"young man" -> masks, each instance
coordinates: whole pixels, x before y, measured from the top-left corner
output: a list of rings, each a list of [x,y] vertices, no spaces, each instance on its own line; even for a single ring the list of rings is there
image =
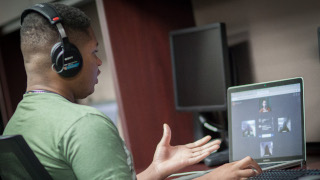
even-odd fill
[[[94,92],[94,87],[98,82],[97,76],[101,73],[98,68],[102,63],[96,55],[98,43],[90,26],[90,20],[83,12],[75,8],[59,4],[41,4],[36,7],[54,9],[62,19],[52,18],[60,22],[52,22],[40,12],[30,11],[22,15],[21,38],[21,45],[27,76],[27,89],[23,99],[19,104],[13,116],[5,129],[4,134],[22,134],[31,148],[49,173],[55,179],[155,179],[163,179],[185,167],[199,162],[213,151],[219,148],[220,140],[207,143],[211,137],[206,137],[193,143],[179,146],[170,146],[171,132],[169,126],[165,124],[163,136],[157,147],[153,161],[147,169],[136,176],[133,166],[133,162],[130,154],[119,135],[117,129],[107,117],[96,109],[73,103],[77,99],[85,98]],[[252,176],[262,171],[252,158],[248,157],[240,161],[226,164],[199,179],[226,178],[239,178]],[[78,60],[79,56],[83,60]]]

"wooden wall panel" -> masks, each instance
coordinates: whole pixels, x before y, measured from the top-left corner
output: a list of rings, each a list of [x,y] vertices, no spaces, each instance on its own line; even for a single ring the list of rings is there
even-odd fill
[[[137,0],[103,0],[113,57],[114,71],[117,78],[115,83],[117,91],[117,99],[121,101],[119,104],[121,121],[124,127],[125,140],[130,143],[128,145],[133,155],[136,169],[139,172],[151,163],[156,146],[162,136],[162,127],[163,123],[168,123],[172,130],[172,145],[188,143],[193,141],[192,113],[176,112],[174,105],[174,98],[170,51],[168,31],[182,28],[194,26],[194,21],[191,3],[187,0],[169,0],[159,1]]]
[[[1,125],[0,134],[2,134],[4,129],[4,125],[5,127],[8,121],[8,114],[12,114],[11,102],[9,97],[9,93],[6,81],[6,77],[4,65],[1,50],[0,53],[0,106],[1,114],[0,112],[2,122],[0,122]],[[8,108],[9,107],[11,108]]]
[[[0,77],[2,92],[0,95],[3,103],[4,103],[5,107],[2,107],[3,119],[4,127],[13,114],[18,104],[21,100],[26,89],[26,84],[27,80],[25,71],[24,66],[23,57],[20,48],[20,31],[18,30],[6,35],[5,35],[0,38],[0,49],[1,53],[0,62]]]

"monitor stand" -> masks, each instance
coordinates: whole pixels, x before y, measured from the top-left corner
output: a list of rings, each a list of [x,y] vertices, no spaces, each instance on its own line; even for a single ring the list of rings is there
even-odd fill
[[[213,153],[206,158],[205,157],[204,163],[208,166],[210,167],[223,164],[229,162],[229,152],[228,148],[229,144],[228,141],[227,120],[227,116],[226,112],[196,112],[193,114],[194,124],[194,134],[195,140],[201,139],[203,137],[207,135],[211,136],[213,140],[215,139],[219,139],[222,141],[220,145],[220,147],[218,151]]]

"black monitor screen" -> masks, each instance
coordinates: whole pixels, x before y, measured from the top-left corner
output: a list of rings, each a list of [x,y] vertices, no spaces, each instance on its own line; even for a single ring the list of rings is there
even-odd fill
[[[225,25],[222,23],[216,23],[200,27],[196,27],[174,31],[170,32],[170,41],[174,84],[176,109],[183,111],[205,111],[226,110],[226,92],[228,84],[229,74],[229,68],[227,52],[226,34]]]

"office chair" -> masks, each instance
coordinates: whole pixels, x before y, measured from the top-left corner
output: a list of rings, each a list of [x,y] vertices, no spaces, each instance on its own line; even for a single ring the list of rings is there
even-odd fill
[[[0,136],[0,175],[3,180],[21,179],[28,180],[26,179],[39,180],[47,180],[52,179],[48,173],[35,155],[21,135],[13,135],[11,136]]]

